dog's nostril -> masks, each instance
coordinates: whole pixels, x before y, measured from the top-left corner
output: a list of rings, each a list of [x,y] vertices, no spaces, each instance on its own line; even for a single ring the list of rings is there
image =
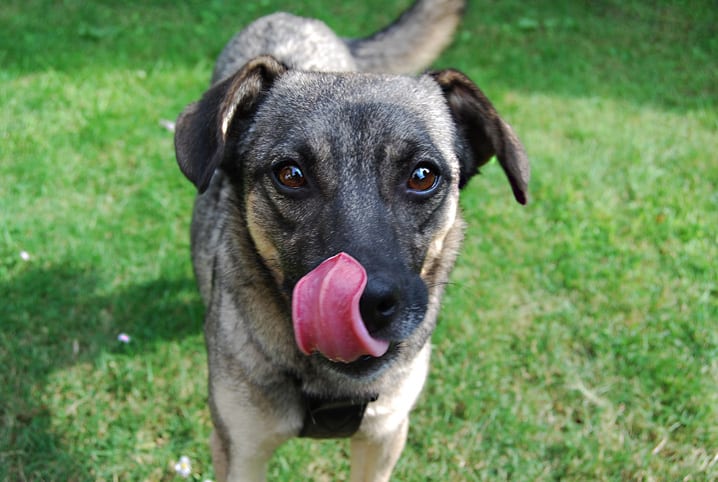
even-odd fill
[[[380,278],[376,279],[370,279],[362,295],[360,302],[360,313],[368,331],[372,334],[389,325],[394,318],[398,314],[400,303],[400,293],[398,287],[389,281]]]
[[[392,296],[387,298],[380,301],[376,308],[377,313],[381,316],[387,318],[392,317],[396,311],[397,307],[397,302],[396,297]]]

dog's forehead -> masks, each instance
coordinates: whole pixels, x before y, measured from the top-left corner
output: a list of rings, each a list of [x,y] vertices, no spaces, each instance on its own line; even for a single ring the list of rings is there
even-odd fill
[[[415,77],[366,73],[331,73],[290,70],[278,80],[274,87],[277,93],[288,94],[299,97],[306,96],[313,98],[318,94],[337,100],[354,101],[383,99],[387,101],[411,102],[417,94],[430,95],[439,91],[431,87],[432,83],[425,82],[422,77]]]
[[[290,71],[279,79],[273,86],[266,99],[260,115],[266,121],[273,122],[276,128],[316,128],[318,124],[329,130],[356,129],[377,129],[407,136],[417,132],[429,137],[431,141],[445,156],[450,157],[453,152],[454,125],[440,87],[429,77],[413,77],[358,73],[346,74],[336,74]]]

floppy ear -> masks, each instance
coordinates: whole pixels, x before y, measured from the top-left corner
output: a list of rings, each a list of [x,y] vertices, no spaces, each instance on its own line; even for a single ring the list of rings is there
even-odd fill
[[[200,193],[205,191],[215,170],[221,163],[228,151],[228,146],[233,144],[245,133],[249,122],[264,96],[275,80],[287,70],[285,66],[270,56],[261,56],[251,60],[232,76],[211,87],[198,102],[190,104],[180,115],[176,123],[174,140],[177,161],[181,170],[188,179],[194,183]]]
[[[524,148],[511,127],[502,119],[486,96],[469,78],[459,71],[450,69],[429,73],[442,89],[457,128],[458,143],[457,150],[461,166],[460,188],[464,186],[472,176],[478,172],[478,168],[487,162],[495,155],[509,180],[516,200],[522,204],[527,204],[527,189],[530,176],[530,166]]]

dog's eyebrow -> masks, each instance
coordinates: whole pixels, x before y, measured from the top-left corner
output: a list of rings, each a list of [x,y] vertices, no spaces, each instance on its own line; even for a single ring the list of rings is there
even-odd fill
[[[451,174],[448,161],[437,145],[429,138],[428,133],[423,132],[421,136],[419,132],[413,136],[406,136],[399,142],[395,142],[381,146],[377,146],[384,158],[395,163],[399,163],[410,167],[419,162],[426,161],[431,161],[448,174],[447,175]]]

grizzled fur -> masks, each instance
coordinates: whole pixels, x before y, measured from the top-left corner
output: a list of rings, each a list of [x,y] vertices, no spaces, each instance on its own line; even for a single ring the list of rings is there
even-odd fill
[[[462,239],[463,225],[458,207],[459,190],[495,154],[519,202],[527,202],[528,162],[520,142],[480,90],[466,76],[455,70],[434,71],[415,78],[393,74],[422,69],[448,43],[464,6],[461,0],[419,0],[390,27],[366,39],[340,40],[321,22],[278,13],[258,20],[233,38],[219,57],[210,88],[199,101],[188,106],[178,119],[175,137],[177,160],[182,171],[198,188],[191,233],[193,263],[200,291],[207,306],[205,332],[208,352],[210,403],[215,430],[212,440],[213,458],[218,480],[263,480],[270,455],[279,445],[301,431],[308,397],[369,403],[360,427],[352,439],[352,480],[387,480],[405,442],[409,415],[427,376],[431,334],[435,326],[440,299]],[[300,353],[294,340],[291,316],[292,290],[297,281],[324,260],[340,252],[350,253],[365,267],[369,280],[362,299],[362,316],[374,336],[391,342],[384,356],[342,363]],[[421,193],[407,188],[407,181],[418,166],[429,166],[438,178],[433,187]],[[300,168],[307,183],[300,189],[288,189],[277,181],[276,170],[287,163]],[[375,313],[369,299],[390,292],[392,316]]]
[[[321,21],[299,17],[282,12],[260,18],[241,31],[227,44],[217,60],[212,79],[214,83],[232,74],[253,57],[269,54],[291,68],[309,71],[344,72],[356,71],[401,74],[413,74],[427,67],[450,42],[464,8],[464,0],[423,0],[417,2],[389,27],[367,38],[355,39],[341,39]]]

